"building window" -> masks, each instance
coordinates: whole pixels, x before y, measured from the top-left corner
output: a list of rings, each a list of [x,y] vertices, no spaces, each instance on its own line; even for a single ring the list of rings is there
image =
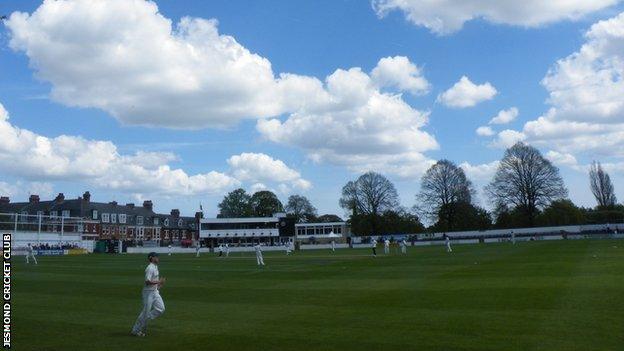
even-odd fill
[[[62,212],[62,216],[63,218],[67,218],[70,217],[70,211],[68,210],[63,210]]]
[[[154,225],[157,225],[155,226],[159,225],[159,218],[155,217],[154,220]]]
[[[117,214],[112,214],[110,215],[111,223],[116,223],[117,221]]]
[[[96,220],[97,218],[98,220],[98,212],[97,210],[93,210],[92,217],[92,219]]]
[[[121,223],[125,224],[127,219],[126,214],[119,214],[119,223]]]
[[[137,225],[143,225],[143,216],[137,216]]]
[[[107,213],[102,213],[102,222],[107,223],[109,222],[109,214]]]
[[[169,219],[168,218],[164,220],[164,224],[167,228],[169,225]]]

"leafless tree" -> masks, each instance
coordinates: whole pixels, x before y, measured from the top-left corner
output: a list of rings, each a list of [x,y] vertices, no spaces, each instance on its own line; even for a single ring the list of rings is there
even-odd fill
[[[340,200],[340,206],[347,210],[351,210],[353,215],[363,214],[376,216],[387,210],[393,209],[399,207],[398,194],[392,182],[382,175],[374,172],[369,172],[362,175],[355,181],[350,181],[342,188],[342,196]]]
[[[599,162],[594,161],[590,168],[589,174],[591,191],[595,197],[599,207],[611,207],[615,205],[617,201],[614,191],[614,188],[608,173],[604,171],[604,170]]]
[[[455,225],[455,210],[456,205],[461,203],[470,204],[474,193],[472,183],[467,178],[463,170],[452,162],[448,160],[440,160],[428,169],[421,179],[421,188],[420,192],[417,196],[417,202],[421,203],[418,207],[421,212],[432,220],[439,220],[438,216],[443,216],[451,231]]]
[[[304,222],[308,222],[313,219],[317,216],[317,210],[305,196],[299,195],[292,195],[288,197],[288,202],[285,208],[286,212],[290,215],[295,218],[298,223]]]
[[[544,158],[537,149],[521,142],[519,142],[506,150],[503,158],[491,183],[485,188],[495,206],[505,206],[517,208],[525,212],[529,224],[533,224],[539,209],[543,208],[553,201],[567,197],[567,190],[557,168],[551,162]]]

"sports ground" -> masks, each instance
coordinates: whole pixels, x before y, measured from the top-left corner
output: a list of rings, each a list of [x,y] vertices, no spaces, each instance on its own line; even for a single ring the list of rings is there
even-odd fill
[[[39,257],[39,266],[25,265],[22,257],[13,257],[13,350],[404,350],[624,350],[624,241],[610,240],[563,241],[455,246],[453,254],[447,254],[442,247],[410,247],[407,257],[396,254],[372,258],[367,250],[340,250],[333,254],[324,250],[301,252],[287,258],[283,252],[265,253],[266,268],[256,268],[254,253],[234,254],[226,260],[207,254],[198,259],[191,255],[161,256],[160,273],[168,281],[161,291],[166,307],[165,314],[149,325],[147,338],[132,337],[129,332],[141,308],[141,289],[146,259],[145,255],[106,255]]]

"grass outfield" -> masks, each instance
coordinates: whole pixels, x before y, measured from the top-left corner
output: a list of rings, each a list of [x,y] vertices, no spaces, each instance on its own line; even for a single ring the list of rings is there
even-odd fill
[[[146,259],[144,255],[104,255],[39,257],[39,266],[25,266],[22,256],[14,258],[13,277],[13,350],[411,350],[624,350],[624,240],[567,241],[455,246],[453,254],[446,254],[442,247],[410,248],[408,256],[389,255],[372,258],[367,250],[340,250],[334,254],[325,250],[302,252],[288,258],[282,253],[265,253],[266,268],[257,268],[252,254],[232,254],[229,259],[219,259],[205,253],[200,259],[190,255],[161,256],[160,274],[168,279],[161,292],[166,306],[165,314],[149,325],[147,338],[131,337],[129,332],[141,308],[141,290]]]

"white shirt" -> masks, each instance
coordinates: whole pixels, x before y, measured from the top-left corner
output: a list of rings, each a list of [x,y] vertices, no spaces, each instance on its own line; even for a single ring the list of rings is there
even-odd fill
[[[389,242],[390,244],[389,240],[385,240],[384,245],[386,246],[384,247],[389,247]]]
[[[406,241],[404,240],[402,241],[401,242],[401,246],[404,246],[402,247],[406,246]]]
[[[146,267],[145,272],[145,281],[158,281],[159,279],[159,271],[157,265],[153,263],[151,263]],[[145,285],[144,289],[147,290],[157,290],[158,286],[154,284],[149,284],[151,285]]]
[[[262,252],[261,247],[262,246],[258,244],[257,246],[256,244],[255,248],[254,246],[256,253],[260,253]]]
[[[377,246],[377,242],[374,238],[371,243],[372,247],[376,247]]]
[[[31,246],[27,246],[27,252],[30,254],[34,253],[33,252],[33,248]]]

